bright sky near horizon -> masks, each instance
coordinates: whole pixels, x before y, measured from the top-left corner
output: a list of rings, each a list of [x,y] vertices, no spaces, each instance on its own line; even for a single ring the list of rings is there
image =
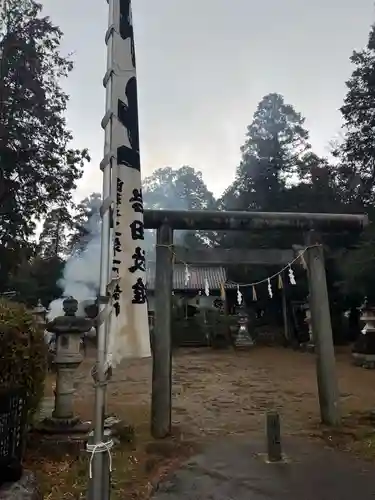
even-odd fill
[[[313,146],[319,154],[327,154],[329,142],[339,133],[341,123],[339,109],[345,94],[345,83],[352,70],[349,58],[354,49],[361,49],[366,44],[370,26],[375,20],[374,0],[228,0],[133,0],[137,64],[142,171],[145,177],[158,167],[189,165],[201,171],[209,189],[218,195],[232,182],[246,131],[259,100],[268,92],[278,92],[305,117]],[[88,147],[92,158],[79,185],[77,199],[94,191],[101,191],[101,174],[99,167],[103,152],[104,134],[99,124],[104,114],[105,93],[102,82],[106,67],[106,51],[104,37],[108,22],[107,18],[108,6],[105,0],[42,0],[45,12],[64,32],[63,53],[74,53],[75,69],[63,86],[71,97],[67,114],[68,126],[73,130],[75,147]]]

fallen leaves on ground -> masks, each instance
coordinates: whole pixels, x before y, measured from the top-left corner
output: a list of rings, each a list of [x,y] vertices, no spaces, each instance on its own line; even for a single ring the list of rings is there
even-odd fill
[[[108,387],[108,411],[134,427],[135,442],[123,442],[113,449],[112,500],[149,498],[155,484],[205,443],[228,436],[240,435],[247,439],[264,437],[264,421],[267,410],[277,410],[281,417],[282,436],[299,436],[347,451],[375,461],[375,435],[370,413],[373,403],[373,388],[375,381],[375,370],[364,370],[352,365],[350,353],[345,351],[337,355],[337,368],[344,420],[341,429],[331,429],[320,426],[314,355],[281,348],[256,348],[248,352],[236,352],[232,350],[189,349],[176,351],[173,362],[173,419],[176,426],[175,437],[161,441],[153,441],[149,435],[151,362],[147,360],[128,362],[117,368]],[[36,450],[29,450],[25,465],[36,472],[41,482],[45,500],[76,500],[85,498],[89,467],[87,454],[49,458]],[[90,372],[95,359],[91,356],[83,362],[77,373],[76,411],[85,421],[92,418],[94,394]],[[47,385],[47,395],[52,395],[52,389]]]

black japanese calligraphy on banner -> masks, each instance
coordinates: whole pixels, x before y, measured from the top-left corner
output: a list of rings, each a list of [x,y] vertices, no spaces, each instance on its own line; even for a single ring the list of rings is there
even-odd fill
[[[114,246],[114,255],[117,255],[115,254],[120,253],[121,255],[122,250],[122,246],[121,239],[122,233],[117,231],[116,233],[115,231]]]
[[[120,210],[117,206],[116,209],[116,226],[119,226],[120,224],[121,211]]]
[[[135,49],[134,38],[134,33],[132,20],[131,5],[131,0],[120,0],[120,9],[119,30],[122,40],[130,39],[131,47],[131,58],[134,70],[136,67]]]
[[[138,278],[132,288],[133,292],[133,296],[132,303],[135,304],[145,304],[146,302],[146,287],[144,283],[142,278]]]
[[[113,305],[114,311],[117,318],[120,315],[121,311],[121,307],[119,302],[114,302]]]
[[[112,294],[113,306],[115,313],[116,317],[120,316],[121,310],[120,302],[122,291],[119,285],[117,283]]]
[[[133,264],[129,269],[130,273],[135,273],[136,271],[140,271],[145,272],[146,270],[146,262],[145,251],[140,248],[139,246],[135,248],[135,252],[132,256]]]
[[[143,201],[142,190],[140,189],[133,189],[132,193],[132,197],[128,201],[132,204],[132,208],[135,213],[144,213]]]
[[[112,271],[114,274],[117,279],[119,276],[120,270],[121,260],[117,259],[113,259],[112,264]]]
[[[125,95],[127,99],[127,105],[122,100],[118,99],[118,110],[117,108],[118,119],[125,129],[127,134],[130,147],[129,146],[123,145],[117,148],[117,161],[118,165],[122,165],[140,171],[139,137],[138,116],[137,85],[136,77],[131,77],[128,81],[125,88]]]
[[[122,203],[123,187],[124,182],[121,179],[117,178],[117,182],[116,197],[117,211],[119,211],[119,205],[120,207]]]
[[[133,241],[138,240],[144,240],[144,225],[143,221],[138,220],[134,220],[129,226],[131,231],[131,237]]]

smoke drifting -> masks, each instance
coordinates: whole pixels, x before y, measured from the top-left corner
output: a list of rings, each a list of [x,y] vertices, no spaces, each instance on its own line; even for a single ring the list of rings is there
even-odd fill
[[[59,287],[63,290],[61,298],[54,301],[49,305],[48,319],[51,320],[57,316],[63,314],[62,303],[65,297],[72,296],[80,302],[95,299],[99,290],[100,268],[101,225],[99,213],[100,199],[95,199],[94,214],[85,226],[88,233],[84,238],[85,250],[79,253],[75,253],[68,258],[64,269],[62,278],[58,283]],[[147,178],[146,180],[143,193],[145,208],[154,209],[166,209],[185,210],[189,208],[186,198],[178,194],[182,189],[177,187],[175,183],[167,180],[147,188]],[[147,261],[155,261],[156,230],[145,230],[145,242],[144,240]],[[182,244],[187,231],[174,231],[174,240],[175,244]],[[78,314],[84,315],[84,311],[79,309]]]
[[[52,320],[57,316],[63,314],[62,303],[65,297],[73,296],[79,303],[86,300],[94,300],[98,294],[100,274],[100,253],[101,239],[100,232],[98,232],[97,219],[89,221],[87,228],[89,233],[86,238],[88,242],[84,250],[79,253],[75,253],[69,257],[64,268],[63,276],[57,284],[63,290],[62,297],[52,302],[49,306],[48,320]],[[78,310],[78,315],[84,315],[84,310]]]

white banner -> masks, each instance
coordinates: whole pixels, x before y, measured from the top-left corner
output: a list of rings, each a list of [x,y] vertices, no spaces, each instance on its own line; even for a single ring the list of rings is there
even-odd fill
[[[112,179],[114,200],[114,214],[112,276],[113,280],[111,290],[112,294],[111,313],[109,325],[108,361],[114,366],[125,358],[136,358],[151,356],[146,293],[146,266],[144,240],[143,207],[140,164],[137,89],[133,30],[130,0],[114,0],[112,61],[108,66],[113,69],[111,109],[114,114],[112,119],[110,149],[115,155],[112,165],[113,173]]]

